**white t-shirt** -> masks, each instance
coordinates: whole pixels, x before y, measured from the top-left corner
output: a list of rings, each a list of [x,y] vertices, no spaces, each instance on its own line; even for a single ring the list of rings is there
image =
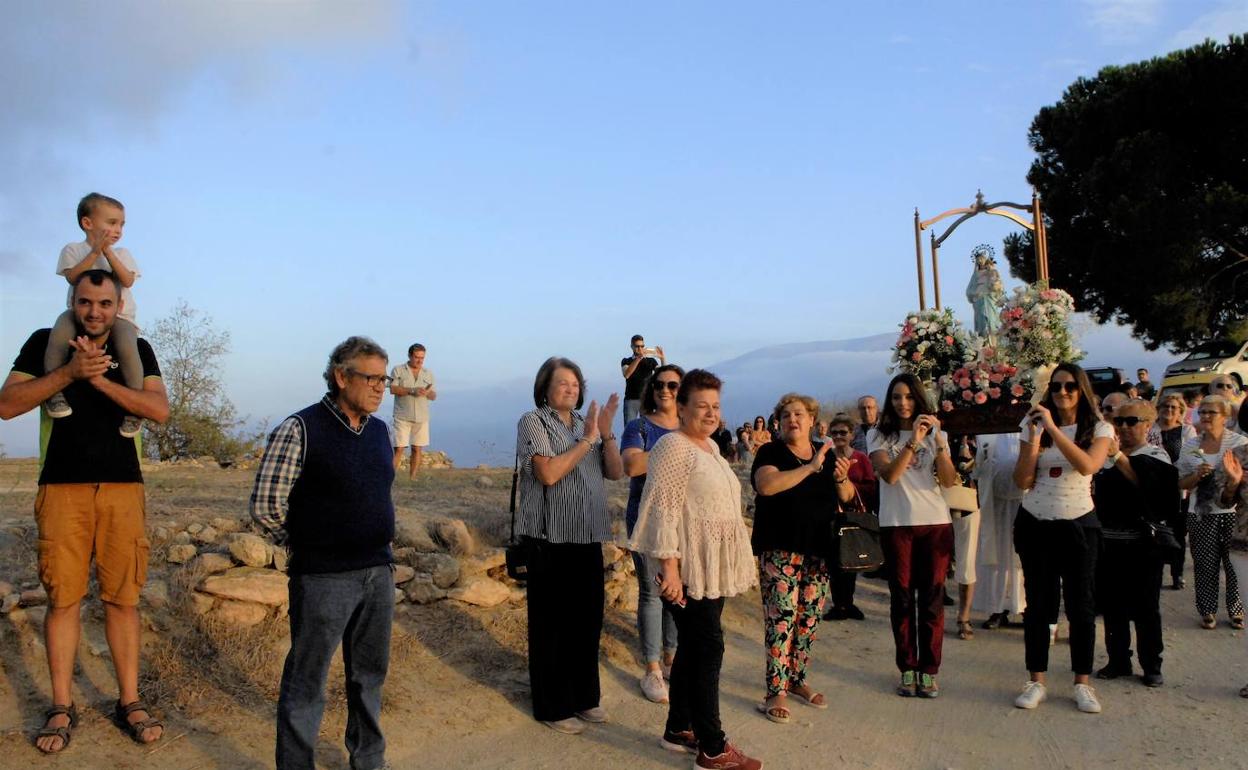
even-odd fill
[[[90,244],[84,241],[65,245],[60,254],[56,271],[58,275],[65,276],[68,271],[85,259],[92,249]],[[118,315],[136,326],[137,308],[130,287],[121,287],[122,307]],[[113,252],[125,267],[133,272],[136,280],[141,274],[134,259],[126,248],[114,248]],[[107,260],[102,254],[90,268],[112,272],[112,268]],[[72,308],[74,287],[71,285],[67,293],[67,306]]]
[[[394,418],[414,422],[427,423],[429,419],[429,401],[427,397],[413,395],[395,396],[394,405]],[[398,386],[411,390],[434,387],[435,383],[433,373],[423,366],[418,374],[413,374],[408,364],[405,362],[393,368],[391,375]]]
[[[1022,506],[1037,519],[1051,521],[1076,519],[1092,511],[1094,507],[1091,491],[1091,475],[1086,476],[1078,472],[1056,446],[1048,446],[1039,455],[1034,486],[1024,494]],[[1093,440],[1114,437],[1114,430],[1109,423],[1100,420],[1094,427]],[[1078,425],[1060,426],[1063,434],[1074,442]],[[1025,419],[1021,426],[1021,442],[1029,443],[1031,428]],[[1040,440],[1041,433],[1037,431],[1036,440]]]
[[[952,521],[948,506],[943,498],[935,475],[936,437],[930,433],[920,444],[909,465],[899,477],[896,483],[887,483],[881,477],[879,486],[880,506],[879,517],[881,526],[915,526],[948,524]],[[874,427],[867,434],[868,455],[880,451],[886,452],[890,461],[896,459],[913,436],[913,430],[901,430],[895,438],[885,439]],[[948,443],[942,430],[940,443]]]

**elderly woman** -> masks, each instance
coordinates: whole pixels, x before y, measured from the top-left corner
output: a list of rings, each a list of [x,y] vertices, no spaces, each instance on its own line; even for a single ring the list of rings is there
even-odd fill
[[[1180,394],[1172,393],[1161,398],[1157,407],[1158,417],[1149,434],[1149,441],[1163,448],[1172,464],[1177,463],[1183,445],[1197,437],[1197,430],[1185,422],[1186,404]],[[1169,562],[1172,590],[1180,590],[1185,587],[1184,572],[1187,540],[1186,517],[1189,496],[1187,491],[1183,489],[1180,512],[1175,521],[1175,536],[1182,547]]]
[[[760,586],[764,611],[764,644],[767,654],[765,678],[767,699],[759,708],[772,722],[787,723],[790,719],[786,695],[790,693],[815,708],[827,708],[826,698],[806,682],[807,664],[829,586],[829,560],[833,557],[832,516],[842,503],[853,501],[856,492],[848,476],[851,459],[831,456],[832,444],[812,442],[811,429],[819,406],[816,399],[791,392],[781,397],[773,411],[781,425],[781,440],[767,444],[757,453],[752,470],[752,483],[757,495],[752,544],[759,561]]]
[[[1101,419],[1095,395],[1084,371],[1074,363],[1057,364],[1041,402],[1029,412],[1022,424],[1019,452],[1013,475],[1018,488],[1026,490],[1015,522],[1014,541],[1022,566],[1027,610],[1024,616],[1025,662],[1031,678],[1013,703],[1020,709],[1034,709],[1047,698],[1046,678],[1051,640],[1050,624],[1056,619],[1062,597],[1070,627],[1070,650],[1076,706],[1083,713],[1101,713],[1102,707],[1090,683],[1095,649],[1095,620],[1094,581],[1101,540],[1101,527],[1091,495],[1092,475],[1102,468],[1114,438],[1113,427]]]
[[[941,662],[944,620],[944,582],[954,547],[952,519],[939,487],[954,487],[959,478],[950,456],[948,440],[917,376],[900,373],[889,383],[878,425],[867,434],[869,454],[879,481],[881,540],[888,567],[890,587],[890,615],[901,678],[895,692],[904,697],[936,698],[939,694],[936,678]]]
[[[623,478],[622,460],[610,427],[619,403],[618,394],[612,394],[602,409],[592,400],[583,418],[578,411],[584,403],[585,382],[579,366],[566,358],[552,357],[542,364],[535,379],[533,395],[536,408],[520,417],[517,428],[517,456],[519,467],[519,497],[517,529],[529,552],[529,577],[527,585],[529,667],[534,717],[556,731],[576,735],[584,730],[583,722],[606,722],[606,711],[601,707],[598,660],[604,601],[601,543],[613,539],[603,480]]]
[[[1226,423],[1232,413],[1232,402],[1218,394],[1203,397],[1198,410],[1200,436],[1185,444],[1176,463],[1180,476],[1180,488],[1192,491],[1187,522],[1195,579],[1195,600],[1203,629],[1215,629],[1219,584],[1219,569],[1225,573],[1227,610],[1232,628],[1244,629],[1244,607],[1230,556],[1230,544],[1235,524],[1234,500],[1228,497],[1225,459],[1234,450],[1248,443],[1248,439],[1227,429]]]
[[[695,767],[758,770],[763,763],[748,757],[726,740],[719,718],[719,683],[724,647],[721,619],[725,598],[742,593],[755,585],[756,575],[743,516],[739,480],[709,437],[719,427],[721,381],[708,371],[694,369],[684,376],[677,397],[681,428],[663,437],[654,447],[648,459],[648,472],[630,548],[660,561],[659,585],[661,598],[677,624],[680,642],[672,668],[668,718],[660,744],[669,750],[696,753]]]
[[[853,419],[845,413],[838,413],[829,421],[829,435],[836,458],[849,460],[848,478],[854,486],[867,510],[878,511],[879,506],[878,483],[871,462],[865,453],[853,448],[852,441],[855,425]],[[858,572],[842,571],[834,563],[831,567],[831,606],[824,619],[835,620],[851,619],[864,620],[866,615],[854,603]]]
[[[1097,678],[1108,679],[1132,675],[1131,622],[1135,625],[1138,655],[1145,685],[1155,688],[1163,684],[1161,668],[1163,646],[1160,607],[1162,560],[1147,535],[1149,523],[1172,527],[1179,514],[1178,474],[1164,450],[1147,443],[1147,435],[1157,413],[1147,401],[1132,400],[1117,406],[1112,421],[1117,433],[1117,449],[1110,458],[1114,465],[1096,475],[1093,500],[1103,533],[1103,547],[1097,563],[1097,603],[1103,616],[1109,663],[1097,672]]]
[[[680,427],[677,411],[676,395],[685,370],[674,364],[665,364],[654,371],[643,387],[641,398],[642,416],[626,424],[621,441],[621,455],[625,472],[631,478],[626,509],[627,535],[631,537],[637,521],[640,500],[646,479],[649,453],[660,438]],[[639,683],[644,696],[654,703],[666,703],[669,695],[664,672],[670,670],[677,646],[676,626],[670,614],[663,607],[654,578],[656,574],[652,560],[635,551],[632,555],[639,587],[637,627],[645,671]]]

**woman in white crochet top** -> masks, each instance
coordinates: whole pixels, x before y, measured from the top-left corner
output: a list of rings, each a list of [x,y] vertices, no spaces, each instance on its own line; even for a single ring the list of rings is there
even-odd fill
[[[661,438],[649,453],[648,472],[630,548],[660,561],[658,579],[661,597],[676,622],[680,641],[672,668],[668,717],[661,745],[669,750],[696,753],[695,767],[758,770],[762,763],[745,755],[727,741],[719,719],[719,679],[724,647],[721,619],[725,598],[747,591],[757,583],[757,573],[742,513],[740,481],[710,437],[719,425],[721,381],[708,371],[694,369],[684,376],[677,397],[681,428]]]

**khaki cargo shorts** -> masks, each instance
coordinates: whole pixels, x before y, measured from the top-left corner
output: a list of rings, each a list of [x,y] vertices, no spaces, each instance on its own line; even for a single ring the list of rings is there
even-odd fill
[[[136,606],[146,579],[150,544],[145,535],[145,499],[143,483],[100,483],[96,484],[47,484],[39,487],[35,503],[35,513],[38,530],[38,557],[39,577],[53,607],[68,607],[81,600],[87,593],[90,564],[94,556],[101,600],[123,606]]]

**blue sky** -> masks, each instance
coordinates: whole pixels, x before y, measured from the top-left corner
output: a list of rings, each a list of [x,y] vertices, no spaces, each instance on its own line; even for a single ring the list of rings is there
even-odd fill
[[[29,332],[55,318],[65,293],[53,270],[60,247],[79,236],[72,209],[82,193],[98,189],[127,203],[125,239],[144,272],[135,288],[140,324],[150,324],[183,298],[234,337],[222,376],[241,412],[273,421],[317,397],[324,355],[349,333],[373,335],[398,360],[409,342],[423,341],[444,392],[531,377],[545,356],[562,353],[582,362],[604,392],[630,335],[639,330],[683,363],[706,364],[772,344],[857,337],[888,331],[915,303],[911,217],[969,203],[978,187],[991,199],[1027,200],[1028,124],[1079,75],[1248,29],[1248,6],[1242,1],[1078,0],[1046,3],[884,3],[460,3],[324,2],[154,3],[22,2],[8,6],[0,38],[0,74],[8,103],[0,122],[0,353],[10,361]],[[970,270],[966,253],[978,242],[998,243],[1009,227],[980,218],[962,226],[942,250],[944,299],[958,301]],[[12,455],[34,446],[29,419],[0,426],[0,441]]]

